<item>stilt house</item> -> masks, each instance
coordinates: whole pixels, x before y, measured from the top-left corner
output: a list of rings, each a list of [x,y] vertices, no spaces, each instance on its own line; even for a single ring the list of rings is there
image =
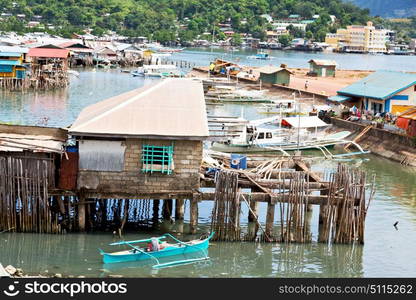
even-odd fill
[[[191,195],[199,188],[199,171],[202,158],[202,141],[209,135],[202,84],[197,81],[189,79],[166,79],[155,84],[146,86],[103,101],[85,108],[80,114],[69,130],[70,134],[76,138],[79,152],[79,166],[77,188],[89,197],[98,197],[128,198],[132,199],[158,196],[162,199]]]

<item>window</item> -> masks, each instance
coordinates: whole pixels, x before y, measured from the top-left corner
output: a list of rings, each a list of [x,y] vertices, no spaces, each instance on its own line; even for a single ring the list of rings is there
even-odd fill
[[[266,135],[266,139],[271,139],[272,137],[272,133],[271,132],[267,132]]]
[[[162,174],[166,174],[171,175],[174,168],[173,159],[173,144],[170,146],[161,146],[147,145],[143,145],[142,154],[142,172],[146,173],[161,172]]]
[[[264,139],[264,132],[260,132],[258,135],[257,139]]]

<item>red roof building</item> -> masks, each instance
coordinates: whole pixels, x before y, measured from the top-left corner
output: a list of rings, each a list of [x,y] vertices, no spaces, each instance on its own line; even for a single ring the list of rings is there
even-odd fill
[[[67,49],[59,49],[53,48],[55,49],[49,48],[31,48],[28,53],[29,58],[30,57],[45,58],[64,58],[62,59],[68,58],[69,54],[69,50]]]

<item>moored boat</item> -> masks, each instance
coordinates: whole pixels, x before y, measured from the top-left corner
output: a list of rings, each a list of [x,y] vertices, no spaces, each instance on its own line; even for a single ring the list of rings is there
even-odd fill
[[[135,71],[131,71],[131,75],[135,76],[152,77],[166,78],[167,77],[184,77],[185,75],[183,72],[174,65],[146,65],[144,66],[139,68]]]
[[[110,246],[125,245],[130,247],[130,249],[109,253],[107,253],[100,249],[100,253],[103,257],[103,263],[107,264],[110,263],[115,263],[139,261],[146,260],[153,260],[157,263],[152,267],[159,268],[209,259],[207,255],[207,250],[209,246],[209,242],[215,233],[211,233],[207,238],[196,240],[192,240],[188,242],[183,242],[168,233],[161,236],[147,239],[111,243]],[[196,258],[188,260],[179,260],[161,264],[159,261],[160,258],[172,256],[181,255],[197,252],[203,251],[204,256],[200,258]],[[177,242],[173,244],[162,241],[168,237]],[[137,244],[145,244],[145,246],[134,246]]]

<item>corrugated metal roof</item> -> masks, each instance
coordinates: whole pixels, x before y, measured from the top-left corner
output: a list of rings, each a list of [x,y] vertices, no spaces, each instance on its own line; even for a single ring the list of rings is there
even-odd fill
[[[29,49],[24,47],[12,46],[0,46],[0,52],[7,52],[24,53],[28,53]]]
[[[20,62],[17,60],[0,60],[0,65],[10,65],[14,66],[16,65],[20,65]]]
[[[351,97],[339,95],[334,95],[336,96],[332,96],[328,98],[328,100],[336,102],[344,102],[351,99]]]
[[[307,62],[309,63],[314,62],[316,65],[321,66],[335,66],[338,64],[334,61],[330,60],[323,60],[311,59],[311,60]]]
[[[0,57],[19,57],[23,54],[20,53],[14,52],[0,52]]]
[[[28,55],[31,57],[36,57],[55,58],[67,58],[69,54],[69,50],[67,49],[61,49],[43,48],[30,48]]]
[[[292,72],[287,69],[279,67],[269,66],[264,66],[260,68],[259,67],[258,72],[261,73],[270,74],[278,72],[284,70],[290,73],[290,74],[294,74]]]
[[[63,147],[63,142],[56,140],[52,140],[50,136],[26,135],[20,134],[0,133],[0,151],[11,152],[20,152],[29,150],[36,152],[51,152],[62,153]]]
[[[204,95],[201,82],[190,79],[164,79],[156,84],[143,87],[100,102],[85,108],[80,114],[69,130],[70,134],[82,136],[123,136],[176,138],[181,137],[188,139],[202,139],[209,135],[207,121]]]
[[[395,71],[378,71],[369,75],[363,79],[356,82],[337,92],[341,95],[346,95],[360,97],[366,97],[383,100],[391,97],[404,89],[416,84],[416,74],[413,74]]]

